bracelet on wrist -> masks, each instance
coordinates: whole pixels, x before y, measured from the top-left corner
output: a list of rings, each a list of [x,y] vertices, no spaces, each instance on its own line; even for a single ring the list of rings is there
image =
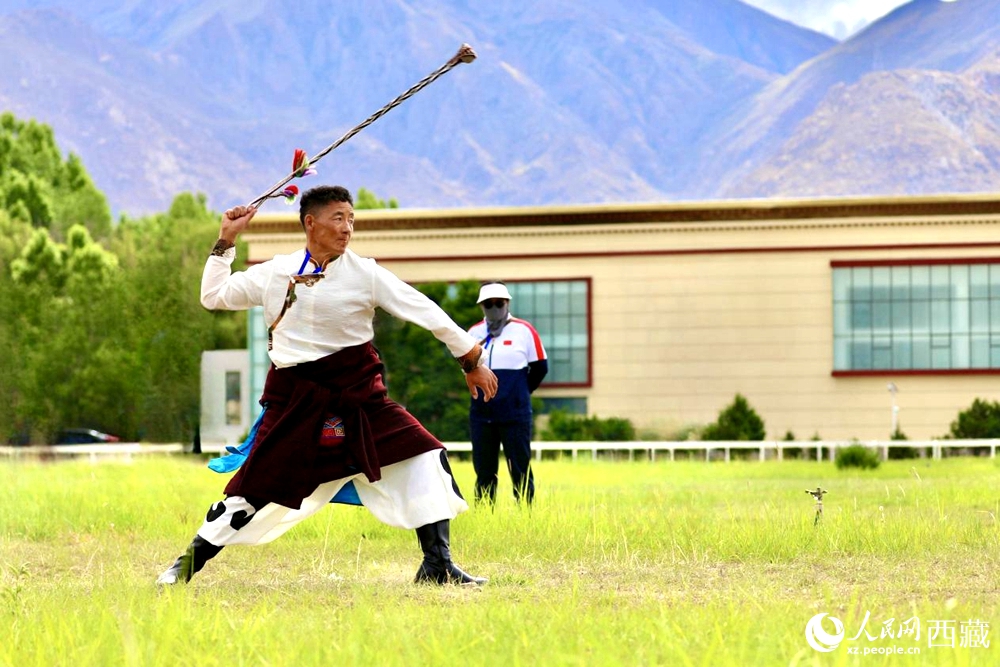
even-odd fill
[[[227,250],[236,246],[234,243],[227,241],[223,239],[219,239],[216,243],[211,252],[211,256],[224,256]]]
[[[458,359],[464,373],[468,374],[480,366],[486,361],[481,347],[477,345],[475,349],[465,356]],[[469,356],[472,352],[476,353],[474,357]]]

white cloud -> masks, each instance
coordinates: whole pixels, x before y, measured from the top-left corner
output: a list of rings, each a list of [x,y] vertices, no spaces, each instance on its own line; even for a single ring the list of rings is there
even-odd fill
[[[795,24],[828,34],[838,39],[844,39],[871,23],[909,0],[742,0],[742,1]]]

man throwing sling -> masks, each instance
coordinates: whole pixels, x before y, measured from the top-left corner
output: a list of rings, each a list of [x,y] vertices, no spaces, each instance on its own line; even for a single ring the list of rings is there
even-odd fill
[[[254,216],[257,208],[238,206],[222,215],[219,239],[206,264],[201,285],[201,302],[208,309],[239,310],[262,305],[269,336],[270,367],[261,401],[265,408],[253,436],[249,455],[225,488],[226,499],[213,504],[190,546],[156,581],[163,585],[186,582],[226,545],[265,543],[274,540],[297,523],[321,509],[350,484],[362,504],[385,524],[415,530],[424,556],[416,575],[416,582],[482,584],[486,580],[468,575],[451,561],[449,521],[468,508],[452,476],[445,449],[411,414],[387,397],[382,364],[372,344],[375,307],[430,330],[460,362],[470,394],[489,400],[497,393],[497,377],[483,364],[482,347],[428,298],[379,265],[347,249],[355,226],[351,193],[339,186],[322,186],[307,191],[300,200],[300,219],[307,241],[305,249],[232,273],[236,239]]]

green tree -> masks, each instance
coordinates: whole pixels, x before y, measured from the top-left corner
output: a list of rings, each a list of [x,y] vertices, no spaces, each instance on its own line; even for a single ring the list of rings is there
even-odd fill
[[[209,311],[201,306],[199,297],[201,276],[205,261],[218,235],[218,215],[207,210],[205,195],[185,193],[177,196],[167,213],[121,221],[110,246],[120,259],[125,283],[122,297],[130,322],[127,345],[141,365],[136,375],[139,386],[135,391],[136,436],[152,440],[185,441],[191,437],[200,417],[200,374],[201,354],[204,350],[245,348],[246,344],[246,313]],[[241,244],[237,257],[245,257],[246,253]],[[236,263],[234,270],[244,268]]]
[[[6,352],[0,355],[0,445],[5,444],[10,437],[25,430],[16,414],[23,398],[20,389],[21,380],[26,370],[26,361],[19,344],[23,334],[21,320],[24,307],[24,293],[12,278],[11,267],[32,235],[32,228],[27,222],[13,218],[0,207],[0,295],[0,339]]]
[[[61,426],[90,426],[132,439],[175,440],[190,437],[199,416],[200,359],[202,350],[245,347],[245,313],[210,313],[201,307],[198,298],[202,266],[218,232],[218,215],[207,211],[204,195],[180,194],[166,213],[139,219],[123,218],[112,233],[108,204],[75,154],[63,160],[50,127],[0,113],[0,294],[0,337],[7,353],[0,357],[0,442],[27,434],[36,441],[48,441]]]
[[[106,239],[112,230],[110,210],[104,195],[95,187],[78,156],[71,153],[64,162],[50,127],[32,120],[21,121],[8,111],[0,115],[0,206],[10,217],[50,231],[57,240],[64,239],[69,229],[76,225],[83,225],[95,239]]]
[[[398,201],[394,198],[390,198],[387,202],[361,186],[356,193],[354,205],[354,209],[393,209],[398,208]]]
[[[717,421],[706,426],[701,435],[701,440],[718,441],[757,441],[764,440],[765,434],[764,422],[748,403],[747,399],[740,394],[736,394],[734,401],[719,413]]]
[[[1000,403],[995,401],[991,402],[982,399],[976,398],[968,409],[960,412],[957,417],[950,425],[950,436],[957,439],[969,439],[996,438],[1000,437]]]
[[[53,241],[46,230],[36,229],[19,257],[11,263],[12,292],[19,308],[17,329],[13,346],[25,360],[16,383],[18,394],[14,414],[19,429],[28,428],[45,438],[51,437],[58,428],[84,419],[96,427],[110,427],[114,423],[108,409],[116,405],[116,395],[104,395],[103,401],[94,400],[102,391],[90,377],[124,377],[130,368],[121,369],[118,359],[123,355],[117,346],[115,322],[107,320],[105,304],[118,289],[120,275],[117,258],[96,244],[82,225],[69,228],[66,245]]]
[[[464,441],[470,438],[468,420],[469,394],[457,364],[447,348],[430,333],[418,326],[401,321],[379,310],[377,315],[375,345],[379,350],[386,367],[386,379],[390,395],[416,417],[435,437],[445,441]],[[479,287],[478,281],[467,280],[452,285],[442,282],[429,283],[417,286],[419,290],[433,300],[461,326],[468,327],[483,317],[476,303]]]

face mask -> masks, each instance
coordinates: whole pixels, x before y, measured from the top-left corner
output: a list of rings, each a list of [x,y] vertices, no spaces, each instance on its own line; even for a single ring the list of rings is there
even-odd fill
[[[482,307],[487,325],[488,333],[494,337],[498,336],[502,331],[509,317],[509,304],[505,302],[504,306]]]

